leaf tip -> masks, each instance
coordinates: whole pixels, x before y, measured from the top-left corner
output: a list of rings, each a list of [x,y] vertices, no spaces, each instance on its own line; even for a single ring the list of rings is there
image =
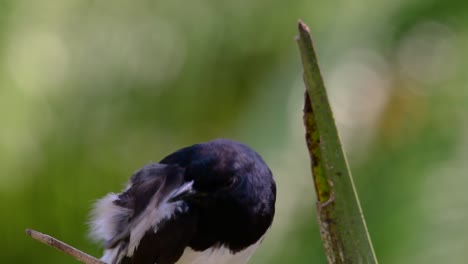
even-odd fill
[[[305,32],[310,34],[310,32],[309,28],[303,21],[299,19],[298,22],[298,27],[300,32]]]

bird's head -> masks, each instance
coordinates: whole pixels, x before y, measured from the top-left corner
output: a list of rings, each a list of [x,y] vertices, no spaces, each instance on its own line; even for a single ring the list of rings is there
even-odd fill
[[[260,156],[253,150],[242,144],[226,140],[217,140],[209,143],[196,145],[188,148],[183,149],[166,158],[164,162],[172,163],[175,161],[185,169],[184,183],[173,192],[169,199],[170,202],[180,201],[180,200],[211,204],[211,202],[219,203],[226,201],[237,203],[251,203],[253,200],[256,203],[273,198],[274,194],[274,181],[272,177],[271,172]]]
[[[216,158],[212,158],[205,156],[200,156],[193,159],[191,164],[186,168],[185,175],[185,182],[172,193],[169,199],[169,202],[173,202],[182,200],[186,201],[203,202],[208,202],[211,200],[218,199],[221,197],[225,197],[242,192],[240,184],[248,176],[240,170],[243,166],[239,164],[235,165],[233,160],[229,161],[231,157],[216,156]]]

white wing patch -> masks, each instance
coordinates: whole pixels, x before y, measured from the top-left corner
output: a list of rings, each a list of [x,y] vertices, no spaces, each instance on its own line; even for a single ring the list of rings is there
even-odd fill
[[[158,201],[154,195],[147,207],[144,211],[138,218],[135,222],[137,224],[131,230],[130,236],[130,240],[128,249],[127,256],[132,256],[139,243],[147,231],[154,228],[154,233],[156,233],[157,229],[156,227],[158,223],[173,216],[176,211],[177,210],[182,207],[182,202],[167,203],[166,201],[161,202],[159,206],[156,206]]]
[[[183,202],[179,202],[167,203],[167,201],[158,202],[158,195],[154,195],[145,210],[135,219],[129,222],[130,238],[127,250],[122,251],[119,246],[111,249],[105,250],[104,254],[101,260],[107,263],[117,263],[125,256],[131,257],[138,246],[141,240],[147,231],[153,229],[155,233],[157,232],[156,225],[162,221],[171,217],[177,211],[184,211],[186,207]],[[92,213],[91,230],[91,238],[97,241],[106,241],[110,240],[116,236],[118,231],[117,227],[119,219],[132,216],[133,212],[131,209],[124,208],[114,204],[114,201],[118,199],[118,195],[111,193],[96,202],[95,207]]]
[[[130,209],[125,208],[115,205],[113,202],[118,199],[118,195],[113,193],[109,193],[103,198],[99,200],[95,203],[93,211],[91,213],[91,218],[92,220],[90,226],[91,226],[90,237],[95,241],[106,241],[111,239],[117,235],[118,228],[117,227],[118,222],[116,221],[118,216],[128,216],[132,213]]]

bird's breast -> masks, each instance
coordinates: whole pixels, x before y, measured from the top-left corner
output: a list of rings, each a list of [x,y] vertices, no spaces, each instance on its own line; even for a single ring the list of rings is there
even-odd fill
[[[203,251],[195,251],[188,247],[185,249],[183,254],[176,264],[217,264],[221,263],[226,264],[246,264],[251,257],[262,240],[260,238],[258,242],[240,251],[233,253],[229,248],[222,246],[209,248]]]

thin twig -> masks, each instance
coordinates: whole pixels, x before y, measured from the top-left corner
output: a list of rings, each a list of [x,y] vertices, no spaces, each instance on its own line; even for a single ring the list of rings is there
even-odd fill
[[[55,238],[50,236],[31,229],[26,229],[26,234],[36,240],[53,247],[73,257],[79,261],[88,264],[106,264],[106,263],[92,256],[73,247]]]

